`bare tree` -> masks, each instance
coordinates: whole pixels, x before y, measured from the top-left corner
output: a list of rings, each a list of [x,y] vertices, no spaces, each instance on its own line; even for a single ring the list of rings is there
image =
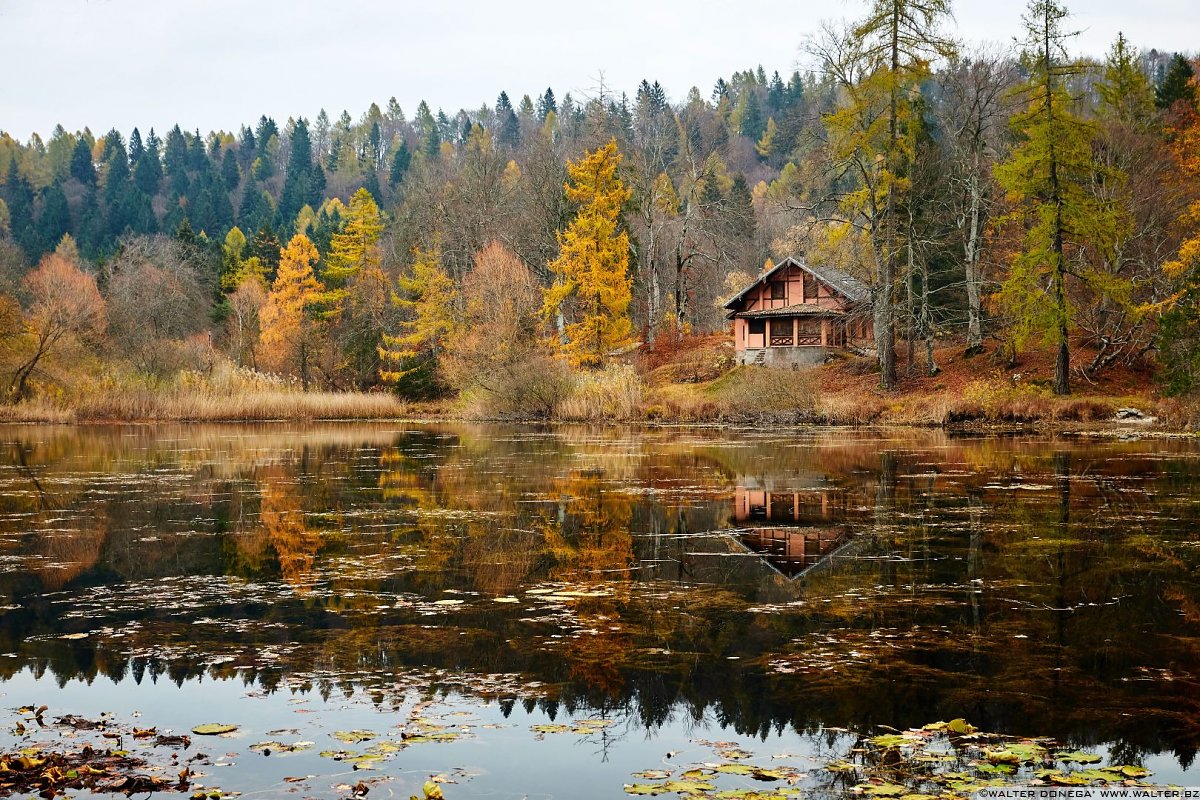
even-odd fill
[[[1002,159],[1008,138],[1007,122],[1013,111],[1011,90],[1019,81],[1016,62],[1005,50],[981,49],[952,60],[940,77],[942,93],[935,110],[939,127],[945,132],[949,162],[949,181],[957,226],[961,240],[964,281],[967,297],[967,355],[982,351],[983,333],[983,315],[982,310],[984,233],[999,192],[992,177],[992,167]]]

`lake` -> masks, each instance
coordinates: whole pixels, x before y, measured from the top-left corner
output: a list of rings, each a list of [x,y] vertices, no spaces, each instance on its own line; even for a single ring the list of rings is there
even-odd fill
[[[1194,759],[1200,738],[1200,445],[1190,439],[1094,439],[1047,435],[957,437],[938,431],[644,429],[442,424],[0,427],[0,666],[5,752],[108,746],[144,759],[143,772],[171,777],[187,768],[192,789],[266,797],[410,796],[435,775],[446,798],[616,798],[664,787],[667,794],[737,797],[836,796],[873,774],[886,747],[863,739],[961,718],[982,731],[1042,739],[1034,767],[1074,748],[1106,763],[1147,768],[1155,782],[1200,785]],[[970,739],[955,738],[933,757],[969,771],[987,763]],[[218,737],[189,732],[209,722],[238,727]]]

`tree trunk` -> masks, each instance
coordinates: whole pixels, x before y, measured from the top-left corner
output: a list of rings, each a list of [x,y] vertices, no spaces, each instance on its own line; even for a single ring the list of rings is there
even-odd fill
[[[970,191],[970,203],[966,223],[968,227],[966,240],[964,245],[966,290],[968,299],[968,324],[966,356],[975,355],[983,352],[981,298],[980,241],[981,193],[976,162],[976,170],[969,179]]]

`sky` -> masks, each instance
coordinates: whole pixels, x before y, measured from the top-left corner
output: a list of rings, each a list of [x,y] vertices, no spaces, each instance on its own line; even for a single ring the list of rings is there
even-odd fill
[[[47,138],[57,123],[71,130],[165,130],[177,122],[186,129],[234,131],[266,114],[281,122],[296,115],[311,118],[323,107],[335,118],[345,108],[356,120],[369,105],[395,96],[410,117],[421,99],[450,113],[493,103],[502,89],[516,102],[552,87],[556,95],[595,96],[602,83],[609,91],[634,93],[642,77],[661,82],[674,102],[695,85],[707,96],[717,78],[758,65],[786,76],[809,63],[802,46],[824,20],[859,17],[865,0],[611,0],[583,3],[573,0],[457,0],[105,0],[0,0],[0,50],[7,73],[0,94],[0,129],[23,141],[35,131]],[[1200,0],[1066,0],[1078,35],[1075,52],[1102,56],[1119,30],[1138,48],[1200,51]],[[1021,33],[1021,0],[955,0],[955,29],[965,42],[1009,43]]]

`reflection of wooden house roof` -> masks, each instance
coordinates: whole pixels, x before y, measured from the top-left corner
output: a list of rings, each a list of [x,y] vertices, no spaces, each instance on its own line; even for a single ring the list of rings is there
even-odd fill
[[[738,529],[729,531],[735,541],[745,550],[758,556],[773,570],[789,580],[794,580],[809,573],[818,566],[829,563],[857,539],[844,527],[776,527]],[[797,536],[802,545],[801,553],[793,553],[789,548]],[[809,544],[817,545],[809,551]],[[782,551],[778,545],[783,544]]]
[[[832,267],[825,266],[815,267],[790,257],[781,261],[772,268],[759,276],[750,284],[724,304],[724,308],[733,311],[747,293],[766,282],[777,273],[789,267],[794,267],[810,274],[851,301],[862,303],[870,301],[870,288],[858,279],[847,273]]]

